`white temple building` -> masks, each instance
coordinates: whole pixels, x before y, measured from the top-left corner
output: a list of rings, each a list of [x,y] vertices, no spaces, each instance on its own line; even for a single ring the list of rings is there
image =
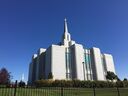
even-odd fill
[[[63,33],[61,42],[58,44],[53,44],[46,49],[44,48],[40,48],[37,53],[33,55],[31,62],[29,66],[29,73],[28,82],[31,83],[37,80],[44,79],[48,79],[49,72],[50,73],[52,73],[54,81],[55,79],[62,80],[62,79],[69,80],[75,79],[82,80],[98,80],[105,81],[106,79],[106,75],[107,71],[110,71],[115,73],[115,70],[113,58],[111,54],[107,54],[101,53],[100,49],[95,47],[88,49],[83,47],[83,45],[77,43],[71,39],[71,36],[68,30],[67,21],[65,18],[64,23],[64,33]]]

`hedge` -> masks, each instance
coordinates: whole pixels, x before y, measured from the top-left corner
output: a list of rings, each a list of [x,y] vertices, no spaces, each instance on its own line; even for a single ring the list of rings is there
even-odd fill
[[[99,88],[109,88],[118,87],[116,86],[121,87],[128,87],[128,81],[119,81],[115,82],[105,81],[87,81],[73,80],[39,80],[35,82],[34,85],[34,86],[39,87],[75,87],[90,88],[94,87]]]

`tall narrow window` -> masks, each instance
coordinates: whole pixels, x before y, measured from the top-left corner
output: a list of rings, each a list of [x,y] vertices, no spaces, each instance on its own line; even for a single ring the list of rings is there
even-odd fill
[[[88,50],[84,49],[86,50],[85,53],[85,61],[86,71],[87,75],[86,73],[87,80],[92,80],[92,75],[91,62],[91,57]]]
[[[66,77],[68,80],[71,79],[71,53],[70,52],[66,52],[65,54],[66,60]]]

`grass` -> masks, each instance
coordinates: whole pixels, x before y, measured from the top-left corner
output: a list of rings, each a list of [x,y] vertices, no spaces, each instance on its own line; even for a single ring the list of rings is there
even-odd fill
[[[61,96],[61,88],[49,87],[51,88],[45,87],[41,88],[37,88],[39,89],[31,88],[17,88],[16,91],[16,96]],[[63,96],[93,96],[93,89],[89,88],[64,88],[63,91]],[[96,91],[96,96],[118,96],[117,89],[115,88],[98,88],[94,91]],[[16,89],[12,88],[0,88],[0,96],[14,96],[14,90]],[[120,96],[128,96],[128,88],[121,88],[119,89],[120,91]]]

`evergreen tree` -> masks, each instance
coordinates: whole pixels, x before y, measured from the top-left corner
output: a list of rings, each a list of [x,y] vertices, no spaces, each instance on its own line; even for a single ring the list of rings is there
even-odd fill
[[[128,81],[127,78],[124,78],[123,82],[124,81]]]
[[[51,71],[48,75],[48,79],[53,79],[53,75]]]
[[[106,76],[106,80],[107,79],[112,81],[116,79],[117,80],[118,79],[117,74],[116,76],[113,72],[109,71],[108,71]]]

